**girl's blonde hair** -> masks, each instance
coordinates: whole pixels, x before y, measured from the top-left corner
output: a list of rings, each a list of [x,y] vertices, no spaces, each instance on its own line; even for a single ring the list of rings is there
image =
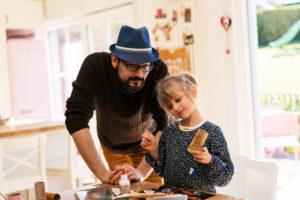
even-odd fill
[[[191,92],[190,94],[191,87],[196,86],[197,84],[196,80],[191,74],[187,73],[179,73],[181,74],[172,75],[160,80],[156,85],[156,89],[157,99],[159,103],[163,108],[167,108],[168,107],[170,103],[170,99],[174,97],[177,94],[183,93],[191,99],[192,99]]]

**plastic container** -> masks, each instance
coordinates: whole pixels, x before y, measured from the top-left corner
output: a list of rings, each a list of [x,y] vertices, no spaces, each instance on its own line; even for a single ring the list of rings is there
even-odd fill
[[[126,173],[125,174],[125,169],[122,169],[121,172],[121,177],[119,183],[120,188],[121,192],[121,194],[126,194],[130,193],[130,182]]]

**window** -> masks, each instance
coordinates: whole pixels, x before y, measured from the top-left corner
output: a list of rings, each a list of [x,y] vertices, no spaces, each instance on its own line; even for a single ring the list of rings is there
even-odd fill
[[[62,28],[48,32],[51,67],[50,71],[52,91],[53,107],[53,112],[54,118],[61,118],[65,110],[65,103],[70,94],[72,87],[71,83],[75,79],[82,62],[83,56],[82,39],[79,25],[73,25],[73,26]]]
[[[87,55],[94,52],[109,51],[109,46],[116,41],[121,25],[130,25],[132,21],[132,6],[129,5],[87,16],[74,20],[71,25],[63,22],[57,24],[58,28],[49,26],[48,35],[49,63],[50,67],[49,71],[51,83],[52,103],[52,114],[54,119],[63,119],[64,115],[67,97],[68,98],[72,90],[72,82],[75,80],[84,58]]]
[[[258,132],[256,141],[257,145],[257,150],[263,158],[275,160],[279,167],[277,199],[291,200],[296,198],[299,182],[299,138],[300,122],[299,118],[300,106],[300,100],[299,61],[300,55],[299,50],[300,44],[299,33],[299,26],[300,0],[273,0],[271,1],[263,1],[249,2],[249,8],[250,28],[252,36],[251,40],[252,52],[253,57],[252,62],[256,64],[252,69],[255,80],[252,82],[260,90],[254,91],[259,100],[256,111]]]
[[[119,8],[104,12],[88,16],[83,19],[83,23],[86,36],[87,50],[88,53],[103,51],[109,51],[109,47],[111,44],[116,42],[119,31],[122,25],[128,25],[132,24],[132,15],[131,6],[125,6]]]

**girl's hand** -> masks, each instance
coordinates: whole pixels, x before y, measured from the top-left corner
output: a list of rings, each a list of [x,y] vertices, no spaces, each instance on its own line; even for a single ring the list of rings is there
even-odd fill
[[[205,147],[204,146],[202,150],[198,150],[192,151],[191,152],[194,158],[194,160],[195,160],[200,163],[205,164],[209,164],[211,162],[212,158],[211,154],[209,153],[207,148]]]
[[[155,138],[152,133],[148,132],[150,131],[145,131],[142,136],[141,144],[142,148],[149,152],[149,153],[152,152],[157,149],[157,144]]]

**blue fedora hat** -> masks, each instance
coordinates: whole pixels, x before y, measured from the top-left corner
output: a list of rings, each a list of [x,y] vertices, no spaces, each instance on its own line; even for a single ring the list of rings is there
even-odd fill
[[[153,62],[159,59],[159,54],[157,50],[152,47],[151,47],[149,35],[148,31],[146,27],[142,27],[137,29],[127,26],[122,26],[118,37],[117,43],[110,46],[110,50],[112,54],[121,59],[137,63],[144,63]]]

